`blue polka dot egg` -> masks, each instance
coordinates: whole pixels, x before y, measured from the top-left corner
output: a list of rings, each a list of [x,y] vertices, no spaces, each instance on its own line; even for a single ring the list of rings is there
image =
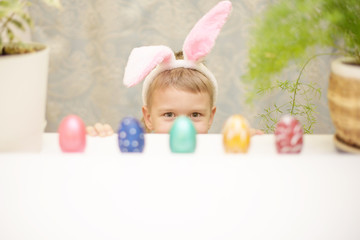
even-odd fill
[[[144,130],[141,123],[136,119],[131,117],[126,117],[121,121],[118,132],[118,144],[121,152],[143,152],[144,146]]]

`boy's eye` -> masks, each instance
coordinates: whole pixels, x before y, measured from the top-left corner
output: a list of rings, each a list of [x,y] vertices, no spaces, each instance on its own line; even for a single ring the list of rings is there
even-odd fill
[[[202,116],[201,115],[201,114],[197,112],[195,112],[191,114],[190,117],[195,118]]]
[[[164,114],[164,117],[170,118],[175,117],[175,114],[171,112],[168,112]]]

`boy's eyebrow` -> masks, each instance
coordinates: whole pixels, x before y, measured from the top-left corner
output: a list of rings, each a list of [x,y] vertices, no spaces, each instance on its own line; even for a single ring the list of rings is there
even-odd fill
[[[207,108],[200,107],[198,108],[192,108],[187,111],[191,112],[206,112],[207,110]],[[173,112],[177,110],[173,108],[172,108],[158,108],[158,111],[161,112]]]
[[[160,112],[170,112],[175,111],[173,109],[169,108],[158,108],[160,109],[156,109]]]

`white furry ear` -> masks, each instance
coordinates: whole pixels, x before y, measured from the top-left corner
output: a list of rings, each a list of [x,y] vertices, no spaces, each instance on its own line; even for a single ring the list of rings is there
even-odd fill
[[[232,9],[232,5],[230,1],[223,1],[220,2],[198,21],[186,38],[183,47],[184,58],[189,61],[198,62],[203,58],[210,52],[214,45],[217,37],[226,20]]]
[[[144,47],[134,48],[131,53],[129,57],[127,65],[125,71],[123,82],[127,87],[131,87],[139,83],[144,80],[147,75],[160,63],[166,63],[176,60],[173,51],[169,47],[163,46],[146,46]]]

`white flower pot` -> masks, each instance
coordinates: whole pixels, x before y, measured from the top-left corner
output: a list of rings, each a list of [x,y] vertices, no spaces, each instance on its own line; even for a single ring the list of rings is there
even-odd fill
[[[44,49],[34,53],[22,54],[16,55],[0,56],[0,152],[39,152],[42,147],[42,135],[44,131],[45,123],[45,114],[47,87],[48,70],[49,60],[49,48],[44,46]]]
[[[335,143],[338,143],[337,146],[347,146],[347,148],[342,150],[348,151],[347,149],[357,150],[360,150],[360,65],[354,64],[354,60],[350,58],[341,58],[334,61],[331,66],[331,72],[328,91],[328,98],[331,117],[336,129]]]

